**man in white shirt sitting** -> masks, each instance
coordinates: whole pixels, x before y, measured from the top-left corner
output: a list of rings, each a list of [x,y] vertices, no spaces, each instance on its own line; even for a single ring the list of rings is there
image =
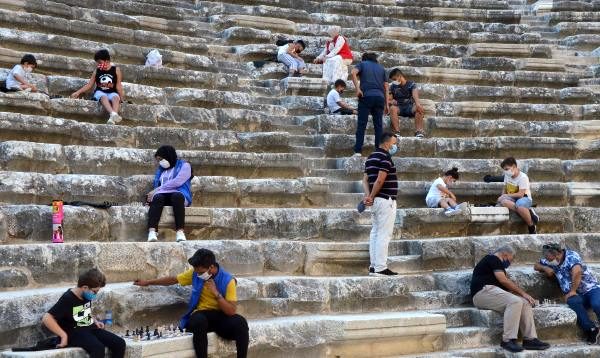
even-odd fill
[[[335,83],[333,89],[328,93],[327,98],[327,106],[331,114],[350,115],[356,114],[358,112],[353,107],[341,99],[341,96],[346,88],[346,84],[344,80],[338,79]]]

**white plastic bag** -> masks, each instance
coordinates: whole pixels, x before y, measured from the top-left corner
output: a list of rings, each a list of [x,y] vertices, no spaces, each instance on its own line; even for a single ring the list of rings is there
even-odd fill
[[[150,67],[161,68],[162,66],[162,56],[158,50],[154,49],[155,50],[150,51],[147,56],[145,65],[146,67]]]

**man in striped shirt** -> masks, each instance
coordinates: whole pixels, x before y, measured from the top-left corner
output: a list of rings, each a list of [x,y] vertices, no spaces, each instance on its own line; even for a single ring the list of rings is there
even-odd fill
[[[381,275],[388,276],[397,274],[387,268],[388,248],[393,232],[396,215],[396,200],[398,192],[398,185],[396,171],[392,158],[397,151],[397,137],[393,134],[385,131],[381,138],[379,147],[366,159],[363,183],[365,194],[363,202],[366,206],[372,206],[372,226],[369,249],[370,255],[370,266],[369,271],[370,275]]]

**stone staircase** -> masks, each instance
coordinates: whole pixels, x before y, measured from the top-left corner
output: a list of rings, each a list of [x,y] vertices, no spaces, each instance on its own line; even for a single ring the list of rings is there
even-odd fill
[[[85,268],[98,267],[106,273],[109,283],[100,296],[98,307],[113,309],[116,333],[135,326],[170,324],[184,311],[189,289],[178,287],[132,287],[132,280],[178,273],[186,267],[186,259],[200,246],[215,250],[221,263],[239,278],[239,311],[250,320],[250,357],[493,357],[505,355],[499,348],[501,315],[472,308],[468,294],[471,267],[490,249],[509,242],[518,250],[517,262],[508,272],[537,298],[559,300],[558,289],[531,269],[543,243],[560,241],[579,251],[600,276],[600,87],[600,13],[595,2],[503,0],[419,0],[352,0],[348,1],[262,0],[195,1],[187,0],[0,0],[0,80],[24,53],[33,53],[41,63],[32,78],[43,94],[0,94],[0,349],[31,344],[45,335],[39,319]],[[351,159],[356,117],[323,114],[323,98],[328,88],[319,78],[323,66],[310,64],[308,77],[287,79],[284,67],[274,61],[277,36],[308,40],[305,58],[309,64],[325,42],[328,25],[341,25],[358,61],[362,52],[375,50],[386,68],[398,67],[421,86],[427,139],[413,139],[412,120],[402,119],[403,134],[395,160],[400,180],[399,203],[389,266],[401,274],[393,278],[367,277],[370,213],[357,214],[355,206],[361,198],[362,160]],[[425,209],[424,198],[429,183],[442,171],[455,165],[462,173],[454,192],[475,205],[494,202],[502,186],[483,183],[484,174],[500,175],[499,160],[511,154],[531,179],[540,222],[538,236],[522,235],[526,224],[503,208],[477,208],[449,219],[438,209]],[[137,205],[151,186],[154,152],[160,144],[172,144],[194,167],[192,207],[186,209],[188,243],[175,244],[168,210],[163,215],[160,243],[146,243],[146,208]],[[105,125],[106,115],[93,101],[69,99],[69,94],[82,85],[94,67],[93,52],[106,47],[123,72],[126,97],[120,126]],[[555,344],[549,352],[524,352],[523,357],[600,357],[600,347],[583,345],[573,312],[561,304],[534,308],[539,337]],[[120,203],[106,210],[65,206],[65,245],[51,245],[50,200],[57,199]],[[193,357],[189,336],[178,340],[129,345],[128,357]],[[2,357],[85,357],[81,350],[68,349],[42,354],[3,353]],[[210,335],[210,356],[234,356],[234,346]],[[144,68],[144,55],[156,48],[162,53],[165,68]],[[372,151],[374,141],[369,128],[364,155]],[[350,83],[345,100],[356,103]]]

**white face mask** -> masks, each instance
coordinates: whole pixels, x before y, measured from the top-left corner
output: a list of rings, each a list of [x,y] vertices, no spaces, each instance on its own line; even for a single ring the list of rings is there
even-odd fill
[[[551,261],[548,261],[548,264],[554,266],[559,266],[560,263],[559,263],[558,259],[555,259]]]
[[[199,277],[204,281],[210,280],[209,279],[213,276],[207,271],[205,272],[201,275]]]
[[[512,177],[513,175],[513,174],[512,170],[504,170],[504,175],[507,176]]]
[[[159,165],[164,169],[168,169],[170,167],[170,163],[166,159],[162,159],[159,161]]]

